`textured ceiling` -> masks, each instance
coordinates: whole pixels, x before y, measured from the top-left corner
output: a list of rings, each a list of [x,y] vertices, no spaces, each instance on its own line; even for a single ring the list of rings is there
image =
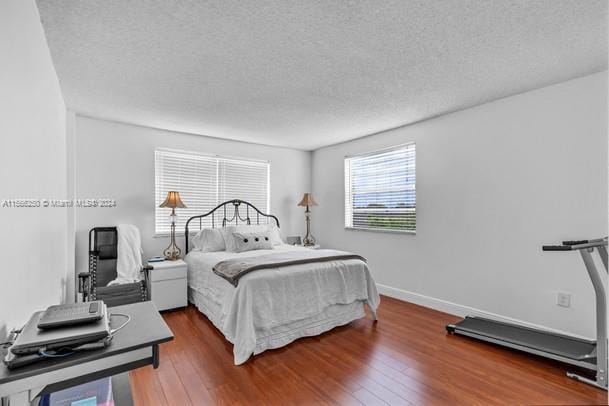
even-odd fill
[[[38,0],[39,11],[68,107],[87,115],[173,130],[307,150],[355,138],[607,68],[607,2],[603,0],[492,1],[486,0],[424,0],[370,1],[282,0],[252,1],[231,0]]]

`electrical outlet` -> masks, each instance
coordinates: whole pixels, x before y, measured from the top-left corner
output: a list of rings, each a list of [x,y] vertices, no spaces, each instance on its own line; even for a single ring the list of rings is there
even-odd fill
[[[559,292],[557,295],[557,305],[562,307],[569,308],[570,306],[571,298],[571,294],[563,292]]]

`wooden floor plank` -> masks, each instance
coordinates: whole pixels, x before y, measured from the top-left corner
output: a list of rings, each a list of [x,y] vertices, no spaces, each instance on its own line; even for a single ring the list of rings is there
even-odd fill
[[[356,398],[364,404],[368,406],[388,406],[388,403],[377,397],[366,389],[362,388],[353,393]]]
[[[193,362],[191,349],[187,337],[181,335],[172,341],[170,345],[164,347],[162,355],[164,359],[162,365],[164,364],[168,357],[177,373],[183,387],[189,398],[191,403],[195,405],[202,404],[213,404],[213,399],[204,384],[205,380],[203,376],[199,373],[201,369],[196,368],[197,362]],[[165,318],[174,332],[178,330],[176,327],[180,325],[179,321],[167,313]]]
[[[366,405],[502,405],[525,404],[607,404],[607,393],[566,377],[564,372],[570,368],[562,364],[458,336],[447,335],[443,326],[458,320],[453,316],[383,296],[377,324],[368,317],[337,328],[320,336],[300,339],[286,347],[262,353],[240,366],[233,365],[232,347],[209,321],[193,307],[164,313],[164,318],[176,336],[174,341],[161,346],[161,366],[157,370],[147,367],[132,372],[130,376],[135,405],[216,404],[306,405],[311,404]]]
[[[167,357],[157,370],[159,377],[159,381],[164,394],[165,394],[165,398],[173,404],[178,404],[186,406],[194,404],[191,401],[186,388],[183,384],[175,369],[171,358]]]
[[[130,373],[130,378],[133,398],[136,405],[156,405],[163,406],[173,404],[168,402],[162,389],[160,384],[158,371],[153,370],[152,366],[148,366],[131,372]]]

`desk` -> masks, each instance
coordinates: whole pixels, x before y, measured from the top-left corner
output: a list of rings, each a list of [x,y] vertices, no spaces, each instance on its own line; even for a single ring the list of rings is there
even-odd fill
[[[0,364],[0,398],[3,406],[28,405],[38,396],[94,380],[118,374],[147,365],[153,365],[155,369],[159,364],[159,344],[172,340],[174,336],[151,301],[125,305],[109,308],[109,313],[123,313],[131,316],[131,321],[123,328],[115,333],[112,343],[105,349],[79,353],[65,358],[51,359],[10,371],[4,364]],[[114,329],[125,321],[123,317],[112,317],[111,324]]]

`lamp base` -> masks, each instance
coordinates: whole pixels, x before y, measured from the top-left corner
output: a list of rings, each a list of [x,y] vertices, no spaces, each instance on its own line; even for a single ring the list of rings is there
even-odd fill
[[[306,236],[303,240],[303,246],[307,247],[308,246],[312,246],[316,245],[316,243],[315,239],[311,236],[307,237]]]
[[[303,246],[307,247],[316,245],[316,242],[310,231],[310,215],[309,206],[306,206],[305,214],[306,226],[306,234],[304,238],[303,239]]]
[[[165,260],[173,261],[181,259],[181,251],[179,248],[176,250],[171,250],[171,245],[166,249],[164,251],[164,256]]]
[[[172,222],[171,226],[170,239],[170,243],[168,247],[163,251],[164,256],[166,260],[174,261],[180,259],[181,249],[177,245],[175,241],[175,223]]]

